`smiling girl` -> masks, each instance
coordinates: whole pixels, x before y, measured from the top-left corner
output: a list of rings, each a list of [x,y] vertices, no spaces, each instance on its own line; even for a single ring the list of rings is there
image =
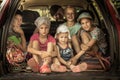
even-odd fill
[[[93,21],[93,19],[89,12],[83,12],[79,15],[78,20],[78,22],[80,22],[82,28],[79,32],[79,39],[80,43],[79,43],[81,50],[76,56],[71,59],[72,62],[79,59],[80,57],[80,59],[86,56],[90,56],[91,58],[93,57],[97,57],[100,62],[100,64],[101,64],[100,66],[98,65],[90,65],[92,66],[88,65],[88,67],[89,69],[94,68],[101,68],[99,67],[102,65],[102,66],[104,70],[106,70],[106,66],[102,63],[102,61],[104,61],[108,64],[107,66],[110,66],[110,64],[108,60],[102,57],[104,56],[101,54],[105,54],[107,48],[107,44],[106,40],[105,35],[102,30],[95,25]]]

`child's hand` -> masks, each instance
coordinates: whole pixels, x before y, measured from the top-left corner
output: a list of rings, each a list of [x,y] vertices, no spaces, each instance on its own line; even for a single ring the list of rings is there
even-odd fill
[[[13,30],[21,35],[25,34],[24,33],[21,27],[19,26],[17,26],[13,28]]]
[[[76,64],[78,59],[77,59],[74,57],[69,60],[71,63],[72,64]]]
[[[10,48],[16,45],[15,44],[13,41],[8,40],[7,43],[7,48]]]
[[[89,47],[87,45],[83,44],[81,44],[81,49],[85,51],[87,51]]]
[[[71,62],[72,61],[68,61],[66,64],[68,68],[70,68]]]
[[[47,52],[45,51],[39,51],[38,55],[43,59],[44,58],[52,56]]]

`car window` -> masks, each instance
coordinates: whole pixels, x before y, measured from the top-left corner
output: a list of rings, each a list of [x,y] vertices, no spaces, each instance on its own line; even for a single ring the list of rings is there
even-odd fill
[[[55,21],[54,20],[50,13],[50,6],[41,6],[33,8],[29,8],[26,10],[37,11],[38,12],[40,16],[44,16],[49,17],[51,21]],[[80,13],[78,12],[84,8],[77,6],[76,7],[75,5],[76,11],[78,13]],[[64,10],[64,8],[67,6],[62,6]]]

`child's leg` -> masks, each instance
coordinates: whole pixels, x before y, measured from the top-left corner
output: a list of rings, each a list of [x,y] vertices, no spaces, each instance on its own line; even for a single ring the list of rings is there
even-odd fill
[[[73,65],[69,68],[74,72],[80,72],[88,70],[102,70],[102,66],[98,63],[99,64],[92,64],[84,62],[81,63],[75,66]]]
[[[80,50],[80,47],[79,42],[76,35],[73,35],[72,38],[72,43],[74,48],[77,54]]]
[[[81,42],[84,44],[86,44],[90,41],[91,37],[87,32],[83,31],[81,31]]]
[[[80,46],[82,50],[84,50],[84,46],[83,48],[82,43],[84,45],[88,45],[87,44],[91,39],[91,37],[87,32],[83,31],[82,30],[81,35],[82,42],[81,46]],[[89,49],[88,49],[86,53],[90,54],[91,55],[96,55],[94,53],[98,51],[98,48],[96,44],[95,44]]]
[[[53,58],[53,64],[51,66],[51,70],[54,72],[66,72],[67,70],[67,68],[66,67],[61,65],[61,64],[57,58]]]
[[[52,55],[53,49],[54,51],[53,47],[53,43],[49,42],[47,46],[47,53],[46,54]],[[51,57],[46,57],[44,60],[43,66],[44,65],[49,65],[51,62]]]
[[[27,62],[28,66],[32,69],[33,72],[38,72],[39,70],[40,65],[41,61],[39,58],[41,58],[37,55],[33,54],[33,58],[29,59]],[[31,44],[32,46],[31,47],[37,50],[39,50],[38,42],[37,41],[33,41]]]
[[[40,69],[40,73],[50,73],[51,71],[50,67],[51,61],[51,57],[47,57],[43,59],[43,64]],[[46,54],[51,55],[53,51],[53,43],[50,42],[49,44],[48,42]]]
[[[37,41],[33,41],[32,46],[34,49],[39,50],[40,50],[39,46],[39,42]],[[40,61],[39,63],[40,59],[39,55],[37,55],[33,54],[33,57],[38,64],[40,64]]]

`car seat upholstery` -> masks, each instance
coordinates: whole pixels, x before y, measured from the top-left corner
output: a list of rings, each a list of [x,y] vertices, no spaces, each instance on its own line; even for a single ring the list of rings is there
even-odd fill
[[[54,36],[56,32],[57,27],[61,24],[65,22],[63,21],[51,21],[51,25],[49,33],[54,37]]]
[[[21,26],[25,34],[26,40],[28,43],[31,36],[32,35],[34,30],[36,27],[34,23],[35,19],[40,16],[38,12],[29,10],[23,10],[23,22],[22,26]]]
[[[23,10],[23,22],[22,26],[21,26],[25,34],[26,40],[28,43],[29,41],[29,40],[34,31],[36,27],[34,23],[34,22],[36,19],[36,18],[40,16],[38,12],[29,10]],[[56,21],[51,21],[51,25],[49,33],[53,36],[55,35],[57,27],[65,21],[58,21],[60,22]]]

